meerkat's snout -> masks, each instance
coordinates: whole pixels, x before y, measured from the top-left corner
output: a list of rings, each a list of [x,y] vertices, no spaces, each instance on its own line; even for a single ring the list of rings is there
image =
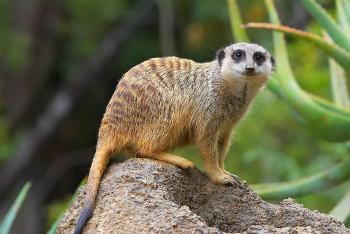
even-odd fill
[[[246,66],[245,70],[245,74],[249,76],[254,75],[255,75],[255,67],[250,66]]]

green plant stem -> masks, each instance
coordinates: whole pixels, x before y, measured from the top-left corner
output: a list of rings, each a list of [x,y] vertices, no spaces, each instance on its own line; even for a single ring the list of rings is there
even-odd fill
[[[325,171],[312,176],[292,181],[281,183],[259,184],[253,185],[251,186],[262,198],[267,199],[278,199],[293,196],[299,196],[311,193],[317,191],[325,190],[338,184],[350,178],[350,158],[346,159],[337,165]]]
[[[348,51],[350,51],[350,42],[349,44],[350,39],[347,35],[339,26],[334,20],[318,3],[313,0],[302,0],[303,5],[307,8],[309,12],[313,15],[318,22],[328,33],[335,43],[342,47]]]
[[[338,18],[338,21],[346,34],[349,36],[350,36],[350,18],[347,17],[350,17],[350,13],[347,11],[350,11],[350,5],[349,8],[346,8],[345,4],[350,1],[346,0],[347,1],[340,0],[336,0],[336,10]]]
[[[350,115],[342,115],[335,112],[332,112],[315,103],[298,85],[291,69],[287,53],[285,41],[282,34],[274,32],[273,35],[274,43],[274,47],[279,49],[274,50],[277,62],[276,76],[278,79],[280,88],[285,100],[294,111],[296,117],[299,121],[302,124],[311,131],[318,136],[329,141],[339,142],[342,141],[346,141],[350,139]],[[271,22],[276,25],[280,24],[277,13],[272,0],[265,0]]]
[[[350,30],[350,2],[350,1],[348,0],[341,0],[342,5],[341,8],[342,8],[344,13],[344,17],[346,21],[348,26],[349,26],[349,28],[347,29]],[[350,34],[349,30],[348,33],[350,36]]]
[[[332,92],[333,98],[335,102],[337,105],[346,109],[350,110],[350,100],[347,87],[346,76],[344,71],[333,59],[329,59],[331,82]]]
[[[242,21],[240,13],[236,0],[227,0],[229,12],[231,26],[231,30],[233,34],[233,39],[234,37],[235,41],[242,41],[249,42],[249,39],[247,34],[245,30],[241,27],[242,23]]]
[[[348,118],[346,117],[349,116],[349,111],[346,110],[340,107],[338,107],[333,103],[329,101],[319,97],[309,93],[304,92],[312,99],[312,100],[323,108],[331,112],[333,112],[343,116],[344,118]]]
[[[320,99],[316,101],[308,95],[300,88],[296,82],[289,63],[285,42],[282,34],[273,33],[275,49],[275,55],[277,59],[277,70],[273,79],[270,80],[268,84],[269,89],[284,99],[287,104],[291,107],[294,112],[295,116],[299,122],[316,135],[326,140],[336,142],[348,141],[350,138],[350,112],[330,106],[328,102],[324,102]],[[277,13],[271,0],[265,0],[265,5],[267,6],[271,22],[276,25],[280,24]],[[242,21],[239,15],[233,15],[238,9],[236,2],[231,0],[234,5],[233,9],[229,9],[231,19],[237,19],[240,24]],[[246,31],[237,23],[232,25],[232,30]]]
[[[304,91],[305,94],[309,96],[312,100],[323,108],[331,112],[333,112],[343,116],[345,119],[348,115],[349,117],[349,112],[346,110],[340,107],[335,106],[332,102],[329,101]],[[276,79],[270,79],[267,85],[270,91],[271,91],[276,95],[281,98],[284,98],[284,95],[282,91],[279,87],[278,80]]]
[[[347,159],[327,171],[305,178],[294,181],[282,183],[251,185],[258,193],[261,197],[268,199],[274,199],[297,195],[302,195],[314,192],[314,191],[326,189],[338,183],[343,182],[346,178],[350,177],[350,170],[347,169],[350,167],[350,159]],[[292,95],[293,89],[289,92],[284,89],[284,88],[288,89],[288,85],[290,84],[292,88],[296,89],[297,94],[301,94],[300,99],[306,98],[312,105],[319,106],[321,110],[325,109],[325,113],[331,112],[332,113],[341,116],[345,119],[349,117],[349,112],[337,107],[328,101],[313,95],[307,93],[298,87],[293,76],[288,59],[286,49],[282,35],[278,36],[274,35],[275,48],[279,49],[275,51],[279,59],[277,64],[281,64],[279,69],[285,72],[275,74],[273,78],[269,79],[267,86],[268,86],[270,90],[283,99],[288,99]],[[277,13],[271,0],[264,0],[269,12],[270,20],[275,24],[279,24],[279,21]],[[232,25],[233,32],[240,25]],[[230,10],[230,16],[233,20],[234,11]],[[281,79],[285,86],[280,85]],[[293,100],[295,96],[291,102],[298,102],[298,100]],[[299,107],[303,103],[297,103]],[[284,77],[286,75],[289,77]]]
[[[6,234],[10,232],[10,230],[15,218],[16,218],[17,214],[23,203],[31,186],[31,182],[27,182],[23,187],[20,192],[15,201],[6,215],[0,225],[0,233],[2,234]]]
[[[77,196],[78,194],[79,189],[87,182],[87,177],[85,177],[80,183],[72,196],[68,203],[67,207],[70,207],[73,202]],[[65,212],[62,212],[57,218],[50,228],[47,234],[55,234],[57,231],[58,224],[60,220],[63,216]]]
[[[245,24],[245,28],[249,28],[266,29],[285,33],[291,36],[305,40],[314,44],[321,49],[330,56],[334,58],[342,67],[350,73],[350,54],[335,44],[327,41],[318,35],[292,28],[286,26],[276,25],[268,23],[258,23],[253,22]]]
[[[336,218],[342,222],[345,222],[350,216],[350,189],[345,195],[336,205],[330,212],[329,214]]]

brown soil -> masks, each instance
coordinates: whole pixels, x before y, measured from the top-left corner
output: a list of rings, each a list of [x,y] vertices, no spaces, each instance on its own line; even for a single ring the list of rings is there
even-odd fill
[[[84,233],[350,233],[348,229],[340,222],[330,216],[304,208],[291,199],[287,199],[278,204],[267,203],[243,182],[236,180],[234,186],[230,187],[213,184],[203,173],[195,169],[184,171],[172,165],[148,159],[129,159],[123,163],[111,165],[106,172],[101,183],[93,215],[85,226]],[[72,233],[78,216],[82,208],[85,187],[83,187],[73,203],[59,223],[58,233]]]

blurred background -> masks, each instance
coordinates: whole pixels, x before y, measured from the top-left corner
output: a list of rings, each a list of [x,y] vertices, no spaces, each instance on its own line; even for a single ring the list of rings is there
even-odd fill
[[[98,127],[106,106],[120,78],[131,67],[149,58],[171,55],[188,58],[201,62],[213,60],[217,49],[233,42],[228,10],[226,1],[196,0],[160,0],[156,1],[138,0],[106,0],[102,1],[88,0],[0,0],[0,202],[0,221],[4,217],[24,183],[31,180],[32,186],[12,229],[13,233],[42,233],[49,229],[66,207],[75,190],[88,172],[94,152]],[[287,105],[266,88],[257,98],[249,114],[236,129],[232,147],[226,161],[226,167],[249,184],[288,181],[317,173],[330,167],[348,156],[349,152],[343,143],[333,143],[318,139],[296,121]],[[328,61],[328,57],[315,46],[297,39],[287,38],[289,56],[294,73],[301,87],[311,93],[329,100],[331,96]],[[300,2],[293,0],[275,0],[282,24],[320,34],[320,27]],[[350,187],[350,180],[325,191],[296,197],[297,201],[312,209],[328,213]],[[268,22],[267,12],[262,0],[240,0],[239,5],[244,22]],[[273,51],[271,31],[249,29],[250,38]],[[201,167],[201,162],[195,147],[176,150],[178,154],[188,157]],[[331,15],[335,12],[334,0],[319,1]]]

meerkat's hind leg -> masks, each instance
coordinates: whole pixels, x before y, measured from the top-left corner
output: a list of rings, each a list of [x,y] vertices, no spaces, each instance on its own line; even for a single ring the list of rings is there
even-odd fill
[[[182,169],[188,169],[193,168],[195,167],[194,163],[189,160],[184,158],[180,156],[175,155],[168,153],[150,154],[142,154],[142,153],[137,155],[138,157],[147,158],[153,159],[169,163],[174,165]]]

